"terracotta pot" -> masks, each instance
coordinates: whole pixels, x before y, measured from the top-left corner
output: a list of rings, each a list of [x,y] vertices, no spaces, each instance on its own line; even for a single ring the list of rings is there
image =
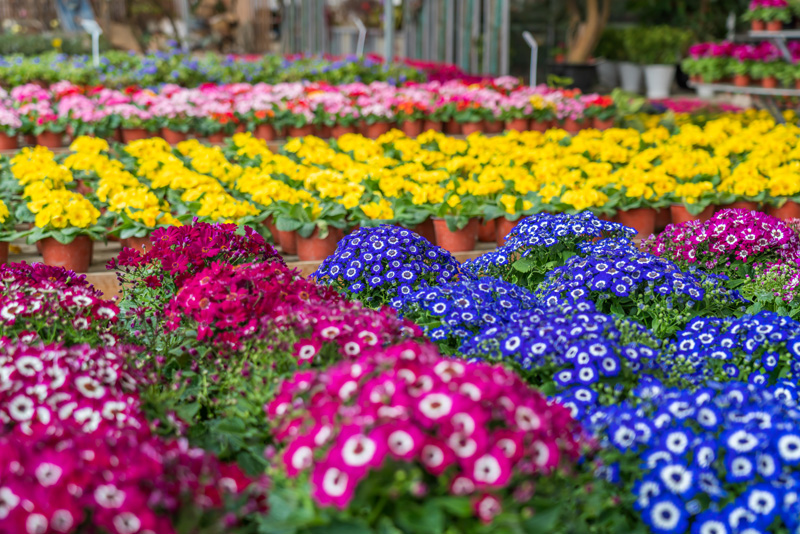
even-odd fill
[[[433,220],[429,218],[421,223],[414,226],[411,230],[419,235],[424,238],[432,244],[436,244],[436,235]]]
[[[694,74],[690,76],[690,80],[693,82],[698,83],[702,82],[702,76],[699,74]]]
[[[486,120],[484,126],[484,132],[488,134],[498,134],[503,132],[504,126],[503,121],[499,120]]]
[[[288,137],[302,137],[312,135],[313,131],[313,126],[309,124],[301,127],[288,127]]]
[[[735,74],[733,78],[733,84],[738,87],[745,87],[750,85],[751,80],[748,74]]]
[[[4,264],[8,263],[9,253],[9,242],[0,242],[0,265],[4,265]]]
[[[221,132],[215,132],[217,133],[209,134],[207,137],[208,142],[214,144],[220,144],[224,142],[225,140],[225,133]]]
[[[599,117],[594,117],[592,123],[592,124],[595,129],[603,131],[613,127],[614,125],[614,119],[612,118],[604,120],[597,118]]]
[[[779,20],[774,20],[766,23],[766,31],[775,31],[773,32],[781,31],[783,27],[783,22]]]
[[[653,208],[639,208],[625,211],[619,211],[617,215],[620,223],[626,226],[633,228],[637,231],[637,237],[642,238],[646,238],[655,232],[656,212]]]
[[[658,232],[663,231],[672,221],[671,214],[671,210],[667,208],[656,208],[655,229]]]
[[[524,118],[517,118],[517,119],[506,120],[505,126],[506,130],[523,131],[528,131],[530,127],[529,128],[529,123],[534,122]]]
[[[274,221],[274,217],[270,214],[264,221],[265,226],[267,227],[270,233],[271,237],[271,242],[276,245],[279,245],[278,231]]]
[[[378,122],[367,125],[366,130],[365,136],[371,139],[376,139],[382,135],[390,131],[391,127],[388,122]]]
[[[800,79],[796,80],[795,81],[795,87],[796,89],[800,89]]]
[[[425,119],[423,122],[423,132],[427,131],[432,130],[436,132],[442,132],[443,123],[440,121]]]
[[[776,77],[772,76],[767,76],[769,77],[762,78],[761,81],[761,85],[763,88],[772,89],[776,88],[778,84],[778,81]]]
[[[459,230],[451,231],[448,227],[444,219],[437,218],[433,220],[436,236],[436,241],[437,245],[452,253],[470,251],[474,249],[477,239],[478,219],[471,219],[465,227]]]
[[[740,209],[750,211],[758,211],[758,203],[750,201],[738,201],[721,207],[721,209]]]
[[[401,131],[409,138],[414,138],[421,134],[423,130],[423,121],[419,119],[418,120],[408,121],[403,122],[400,126]]]
[[[790,219],[800,218],[800,204],[793,201],[786,201],[782,206],[778,207],[770,206],[768,209],[768,214],[783,220]]]
[[[488,221],[481,219],[480,223],[478,227],[478,240],[481,242],[496,242],[496,220],[494,219],[488,220]]]
[[[552,127],[552,121],[548,121],[530,120],[530,131],[536,131],[544,133],[545,132]]]
[[[673,204],[670,208],[671,215],[673,224],[682,224],[682,223],[694,220],[706,221],[713,215],[715,206],[711,205],[707,207],[698,215],[692,215],[685,206],[678,204]]]
[[[466,122],[461,124],[461,133],[466,136],[475,133],[483,133],[484,125],[482,121],[476,122]]]
[[[766,28],[766,23],[762,20],[752,20],[751,23],[751,30],[754,31],[764,31]]]
[[[62,244],[53,238],[47,238],[40,240],[41,246],[41,254],[46,265],[61,267],[79,273],[86,273],[91,263],[93,246],[92,240],[87,236],[77,236],[73,241],[67,244]]]
[[[127,144],[133,141],[150,138],[150,134],[143,128],[125,128],[121,130],[122,142]]]
[[[254,137],[266,141],[270,141],[274,140],[278,137],[275,129],[273,125],[269,124],[260,124],[255,127],[254,133]]]
[[[565,118],[560,121],[560,127],[568,133],[572,135],[577,134],[581,130],[581,126],[575,119],[569,118]]]
[[[311,236],[307,238],[297,235],[297,253],[300,261],[322,261],[335,252],[338,243],[339,237],[335,231],[331,228],[326,238],[318,238],[318,229],[315,229]]]
[[[278,242],[284,254],[291,255],[297,254],[297,235],[295,231],[283,231],[277,230],[278,238]]]
[[[461,123],[457,122],[455,119],[451,119],[444,124],[444,133],[451,135],[457,135],[461,134],[462,127]]]
[[[24,136],[23,136],[25,144],[31,146],[36,145],[36,138],[34,135],[30,134],[24,134]]]
[[[0,150],[14,150],[18,148],[17,136],[12,136],[2,132],[0,132]]]
[[[44,132],[36,136],[36,145],[43,146],[49,148],[59,148],[63,146],[62,143],[63,134],[49,131]]]
[[[504,246],[506,239],[506,237],[517,224],[520,220],[511,221],[503,217],[499,217],[501,218],[496,219],[496,242],[498,246]]]
[[[187,138],[187,134],[183,132],[176,131],[168,128],[163,128],[161,131],[162,138],[170,145],[176,145],[181,142],[185,141]]]
[[[240,124],[235,128],[234,133],[244,133],[246,132],[246,128],[245,124]]]
[[[140,252],[145,252],[153,246],[149,235],[144,237],[132,237],[128,238],[124,246],[135,249]]]
[[[355,126],[352,125],[348,126],[338,125],[332,126],[331,136],[337,139],[341,137],[346,134],[356,134],[357,130]]]

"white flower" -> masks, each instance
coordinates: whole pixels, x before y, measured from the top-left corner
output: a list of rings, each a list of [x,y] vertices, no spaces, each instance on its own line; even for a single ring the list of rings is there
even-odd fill
[[[691,488],[693,480],[692,472],[687,470],[684,466],[677,464],[669,465],[662,468],[659,474],[661,479],[664,484],[672,493],[683,494]]]
[[[113,524],[119,534],[134,534],[140,531],[141,526],[141,522],[137,516],[130,512],[124,512],[117,515],[113,518]]]
[[[88,398],[98,399],[103,397],[105,393],[105,387],[93,378],[89,376],[81,376],[75,379],[75,385],[79,392]]]
[[[377,448],[375,441],[363,435],[354,435],[347,439],[343,445],[341,454],[343,460],[348,466],[357,467],[364,466],[374,458]]]
[[[664,531],[668,531],[677,527],[681,517],[680,511],[676,505],[669,501],[663,501],[655,504],[649,511],[651,520],[654,526],[658,529]]]
[[[427,417],[435,421],[438,420],[447,415],[451,412],[453,405],[453,401],[451,397],[445,394],[439,393],[430,393],[420,400],[418,407],[421,412]]]
[[[121,507],[125,499],[125,492],[120,490],[112,484],[106,484],[104,485],[100,485],[95,489],[94,494],[95,501],[103,508],[114,509]]]
[[[338,497],[342,495],[346,492],[348,483],[348,475],[344,472],[335,467],[329,467],[324,474],[322,484],[324,492],[328,495],[334,497]]]
[[[47,462],[43,462],[35,469],[35,475],[40,484],[45,487],[48,487],[56,484],[61,477],[63,471],[60,466]]]
[[[20,501],[19,497],[6,487],[0,487],[0,520],[4,519],[8,516],[10,512],[16,508]]]
[[[500,477],[503,471],[497,459],[492,455],[486,454],[477,460],[474,465],[473,474],[474,481],[491,485],[495,483]]]
[[[21,394],[13,398],[8,405],[8,413],[11,418],[17,421],[22,422],[30,420],[34,414],[34,403],[30,398]]]

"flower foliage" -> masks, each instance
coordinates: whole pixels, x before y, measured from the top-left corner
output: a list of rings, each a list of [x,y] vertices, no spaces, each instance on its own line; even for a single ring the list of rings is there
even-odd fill
[[[286,471],[292,478],[309,469],[313,496],[319,504],[347,508],[358,487],[384,470],[417,470],[416,479],[434,492],[474,498],[476,516],[487,521],[501,511],[502,494],[532,476],[544,476],[561,469],[568,469],[578,457],[580,445],[579,430],[565,408],[549,403],[543,396],[527,387],[513,371],[483,363],[468,363],[441,357],[430,345],[409,342],[316,372],[299,373],[283,383],[275,400],[266,407],[267,417],[277,425],[277,437],[288,442],[282,457]],[[383,494],[388,488],[376,488]]]
[[[459,264],[449,252],[432,244],[412,231],[391,225],[382,225],[375,228],[362,228],[347,236],[338,244],[336,252],[325,260],[312,276],[320,283],[333,287],[350,298],[358,300],[372,307],[380,307],[425,285],[439,285],[451,280],[458,274]]]
[[[614,480],[632,481],[637,511],[654,534],[725,532],[795,532],[800,524],[800,507],[797,488],[800,481],[800,412],[797,405],[798,393],[796,384],[787,381],[771,386],[759,386],[734,383],[717,388],[705,388],[693,393],[651,385],[644,388],[638,401],[599,409],[585,419],[588,428],[606,448],[604,471]]]
[[[123,362],[133,349],[111,347],[92,349],[84,345],[66,348],[61,345],[28,346],[4,339],[0,341],[0,375],[4,378],[0,391],[0,503],[0,530],[7,532],[79,532],[85,524],[113,534],[158,532],[173,533],[180,511],[194,510],[195,521],[207,510],[223,510],[228,499],[245,495],[252,482],[236,466],[220,464],[213,455],[191,448],[181,441],[165,441],[153,435],[140,409],[136,380],[126,369]],[[240,502],[242,514],[264,509],[263,502]]]
[[[587,257],[574,256],[566,264],[551,271],[536,292],[536,296],[549,305],[565,302],[572,304],[589,301],[594,302],[598,311],[633,318],[663,337],[672,334],[695,315],[723,315],[737,312],[744,302],[739,294],[722,286],[719,277],[703,274],[698,271],[684,272],[673,262],[639,251],[627,240],[605,240],[598,243],[585,243],[578,246]]]
[[[85,277],[58,267],[52,267],[41,264],[16,263],[0,266],[0,331],[5,336],[30,342],[36,340],[48,343],[58,341],[68,345],[80,343],[115,345],[117,338],[114,330],[119,314],[117,304],[100,298],[102,294],[85,281]]]
[[[542,213],[522,219],[507,236],[505,244],[494,251],[488,252],[473,260],[467,261],[464,267],[465,272],[475,275],[494,276],[534,290],[550,270],[563,264],[567,259],[580,252],[577,246],[580,243],[596,241],[605,238],[633,238],[635,231],[617,223],[600,220],[589,210],[572,215],[564,213],[554,214]]]

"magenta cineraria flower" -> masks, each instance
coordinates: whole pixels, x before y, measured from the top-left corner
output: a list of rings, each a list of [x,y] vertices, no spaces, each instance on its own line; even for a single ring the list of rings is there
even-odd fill
[[[284,381],[275,399],[264,408],[277,427],[276,439],[287,442],[282,459],[289,477],[311,470],[312,494],[319,504],[346,508],[362,480],[391,462],[415,463],[430,475],[447,477],[450,494],[475,496],[475,515],[488,522],[501,510],[500,500],[494,496],[533,474],[545,475],[576,461],[580,446],[579,429],[565,408],[553,404],[524,384],[516,374],[499,366],[459,361],[441,357],[431,345],[409,341],[342,363],[327,370],[304,373]]]
[[[174,533],[170,517],[185,505],[204,510],[223,508],[224,500],[242,495],[245,499],[242,514],[264,509],[262,484],[255,486],[236,466],[222,464],[211,454],[190,447],[183,441],[165,441],[152,434],[140,408],[135,379],[127,370],[125,362],[135,349],[124,347],[90,348],[86,346],[65,347],[61,345],[28,346],[5,339],[0,340],[0,482],[0,531],[27,533],[75,533],[88,517],[94,529],[115,534]]]

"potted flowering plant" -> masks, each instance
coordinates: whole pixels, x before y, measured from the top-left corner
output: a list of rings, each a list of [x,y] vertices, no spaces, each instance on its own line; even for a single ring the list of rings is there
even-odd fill
[[[339,231],[346,226],[346,210],[342,205],[335,202],[327,202],[321,203],[313,199],[308,202],[291,204],[283,203],[276,207],[278,211],[274,217],[277,230],[284,232],[296,232],[297,238],[297,252],[301,261],[318,261],[324,259],[335,251],[340,235]]]
[[[137,110],[137,112],[123,115],[120,122],[120,127],[122,134],[122,140],[125,144],[140,139],[145,139],[157,135],[161,129],[158,118],[154,117],[146,110]]]
[[[17,135],[22,126],[22,122],[19,117],[17,112],[10,107],[0,106],[0,150],[15,150],[18,146],[17,139]]]
[[[539,95],[535,95],[530,98],[531,109],[530,114],[530,126],[532,130],[539,131],[546,131],[557,118],[556,102],[546,99]]]
[[[417,102],[410,100],[402,100],[395,102],[393,108],[396,120],[401,130],[409,137],[414,138],[421,134],[423,129],[423,119],[425,115],[425,109],[423,105]]]
[[[635,229],[640,237],[646,237],[654,233],[656,221],[656,208],[661,207],[654,202],[656,195],[652,187],[644,182],[637,182],[632,184],[623,185],[613,191],[609,196],[608,203],[617,209],[617,215],[621,224]]]
[[[756,80],[760,80],[761,86],[765,88],[776,88],[778,84],[778,75],[783,68],[784,62],[778,60],[774,61],[756,61],[751,64],[750,69],[750,76]]]
[[[31,132],[36,138],[36,144],[50,148],[57,148],[62,146],[62,139],[67,126],[67,119],[59,118],[55,113],[44,113],[40,114],[35,114],[29,117],[31,124]]]
[[[394,114],[391,108],[382,102],[375,102],[360,107],[360,115],[363,121],[363,127],[362,134],[371,139],[376,139],[390,130],[394,119]]]
[[[170,145],[175,145],[182,141],[186,140],[189,131],[193,130],[194,119],[183,113],[169,115],[162,115],[156,118],[161,135]]]
[[[198,120],[197,129],[198,134],[207,138],[210,143],[222,143],[225,137],[231,135],[235,132],[238,125],[238,120],[231,111],[226,113],[213,113]]]
[[[486,110],[479,102],[462,100],[457,102],[453,118],[460,126],[460,131],[462,135],[468,135],[472,133],[483,131],[483,122],[487,115]]]
[[[675,201],[670,207],[671,216],[673,224],[677,224],[692,220],[699,220],[704,221],[709,219],[713,215],[717,199],[714,184],[710,181],[705,180],[693,183],[678,184],[671,194]]]
[[[790,22],[792,18],[791,10],[787,0],[751,0],[748,11],[742,17],[743,20],[751,22],[751,29],[754,31],[780,31],[784,23]]]
[[[780,219],[800,219],[800,183],[796,180],[796,176],[790,168],[784,167],[780,167],[769,173],[770,175],[767,186],[767,195],[766,200],[769,214]]]
[[[586,108],[584,113],[587,119],[591,121],[594,128],[600,130],[605,130],[613,126],[617,111],[616,104],[613,98],[609,96],[595,95],[586,97],[585,103]]]
[[[437,244],[450,252],[463,252],[473,250],[477,241],[479,206],[474,197],[470,195],[460,195],[454,190],[446,194],[444,200],[433,208],[436,216],[433,220]]]
[[[353,134],[358,132],[357,124],[361,117],[358,109],[355,105],[347,104],[338,108],[332,115],[333,124],[331,129],[332,137],[338,138],[346,134]]]
[[[515,226],[520,218],[535,212],[537,207],[530,199],[521,197],[517,194],[506,194],[498,195],[492,202],[487,202],[483,207],[483,220],[493,220],[495,223],[495,240],[499,246],[503,246],[506,237]]]
[[[254,109],[249,111],[244,117],[247,130],[253,132],[254,137],[267,141],[273,140],[279,138],[279,132],[275,125],[276,113],[272,107],[265,109]]]
[[[287,135],[290,137],[301,137],[312,134],[313,130],[312,124],[314,119],[314,114],[309,105],[308,101],[304,99],[302,100],[295,100],[287,102],[285,112],[281,113],[280,122],[286,124],[288,130]]]

